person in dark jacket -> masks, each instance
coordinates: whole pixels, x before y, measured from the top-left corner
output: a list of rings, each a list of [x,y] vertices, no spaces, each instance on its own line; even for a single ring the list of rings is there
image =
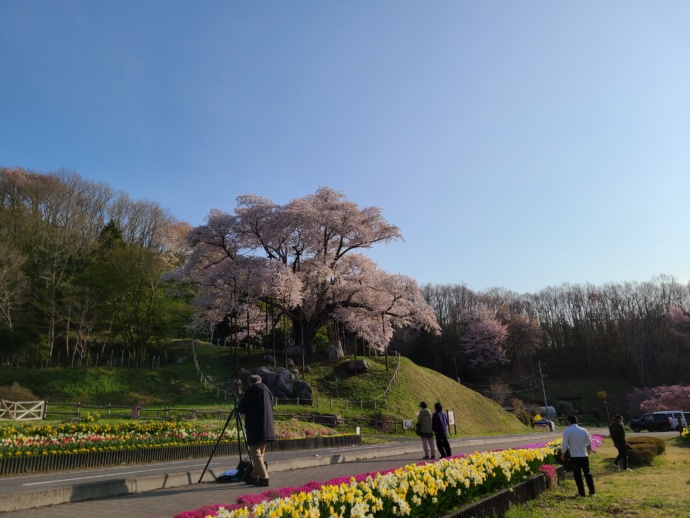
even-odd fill
[[[245,422],[246,440],[253,467],[251,475],[252,479],[248,482],[258,486],[269,486],[269,478],[264,461],[264,456],[267,443],[276,440],[273,418],[273,396],[268,387],[262,383],[259,375],[254,374],[249,376],[247,381],[249,386],[237,407],[237,411],[245,416]]]
[[[432,417],[432,428],[436,438],[436,445],[441,458],[447,457],[451,457],[451,450],[448,438],[449,432],[448,419],[446,414],[443,410],[440,401],[435,404],[435,412]]]
[[[623,417],[619,414],[614,416],[614,422],[609,426],[610,436],[618,452],[618,455],[614,462],[615,466],[620,469],[619,464],[622,460],[622,470],[628,470],[628,457],[626,437],[623,421]]]

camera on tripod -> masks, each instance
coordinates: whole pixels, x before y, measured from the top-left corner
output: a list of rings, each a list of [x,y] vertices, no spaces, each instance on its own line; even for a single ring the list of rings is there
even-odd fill
[[[243,394],[243,381],[238,379],[228,381],[227,388],[229,394],[234,395],[239,395]]]

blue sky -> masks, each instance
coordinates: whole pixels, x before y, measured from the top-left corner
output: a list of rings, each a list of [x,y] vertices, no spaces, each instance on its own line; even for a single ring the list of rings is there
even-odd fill
[[[686,1],[455,1],[367,0],[327,1],[1,0],[0,5],[0,164],[47,172],[63,168],[129,193],[135,199],[154,200],[190,225],[200,225],[213,207],[232,212],[237,195],[253,193],[284,203],[328,185],[362,206],[378,205],[388,221],[400,227],[406,242],[373,249],[369,255],[386,271],[408,275],[421,283],[464,284],[477,291],[497,286],[523,293],[565,283],[645,281],[659,274],[672,275],[685,284],[690,278],[690,241],[687,229],[690,181],[690,3]]]

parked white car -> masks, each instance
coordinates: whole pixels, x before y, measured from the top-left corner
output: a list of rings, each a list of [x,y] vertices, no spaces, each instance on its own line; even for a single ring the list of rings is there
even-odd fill
[[[672,429],[680,431],[685,427],[689,426],[688,425],[683,412],[679,410],[672,410],[670,411],[663,411],[655,412],[655,414],[663,414],[668,415],[671,419],[671,425]]]

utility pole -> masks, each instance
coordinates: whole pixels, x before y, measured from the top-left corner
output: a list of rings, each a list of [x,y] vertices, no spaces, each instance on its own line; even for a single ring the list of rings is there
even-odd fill
[[[542,365],[540,361],[539,360],[538,364],[541,387],[544,400],[544,411],[546,415],[547,419],[549,417],[549,413],[548,408],[546,394],[544,385],[544,381],[543,381],[545,376],[542,374],[541,365]]]

